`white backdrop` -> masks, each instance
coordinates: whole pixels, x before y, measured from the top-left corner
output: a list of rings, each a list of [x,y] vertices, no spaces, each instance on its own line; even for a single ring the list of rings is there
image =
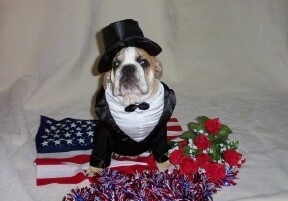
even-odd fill
[[[131,0],[111,1],[92,0],[88,1],[66,0],[49,1],[41,0],[0,0],[0,169],[0,193],[3,200],[59,200],[75,185],[52,185],[41,187],[35,185],[35,168],[33,164],[36,154],[34,140],[39,124],[39,115],[46,115],[59,120],[66,117],[79,118],[93,118],[92,103],[101,78],[96,69],[98,59],[103,52],[100,30],[112,22],[128,18],[138,21],[146,37],[158,43],[164,50],[159,56],[164,66],[163,81],[176,91],[177,105],[173,116],[178,118],[185,130],[187,123],[200,115],[218,117],[232,128],[235,134],[233,138],[240,141],[240,151],[247,157],[247,162],[241,170],[237,186],[223,189],[215,197],[215,201],[242,200],[288,200],[288,131],[286,127],[288,120],[288,8],[288,0],[245,0],[241,1],[221,0],[216,1],[202,0],[157,0],[137,1]]]

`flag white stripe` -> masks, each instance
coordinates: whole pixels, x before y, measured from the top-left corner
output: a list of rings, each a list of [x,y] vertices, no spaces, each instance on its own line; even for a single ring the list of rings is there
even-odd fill
[[[167,136],[173,137],[174,136],[179,136],[180,134],[180,132],[167,132]]]
[[[168,121],[167,126],[180,126],[179,122],[169,122]]]
[[[67,164],[49,165],[37,165],[37,177],[38,179],[51,178],[67,177],[71,177],[77,174],[78,173],[84,173],[84,170],[88,168],[89,166],[89,164],[88,163],[80,165],[76,164],[71,164],[65,163]]]
[[[176,142],[183,141],[183,139],[178,137],[176,138],[171,140],[171,141]]]
[[[86,171],[89,167],[89,163],[82,164],[68,163],[62,163],[64,164],[50,165],[37,165],[37,178],[40,179],[50,178],[65,177],[71,177],[77,174],[77,173],[81,173],[85,174],[85,169]],[[121,167],[122,166],[142,165],[147,165],[149,164],[143,162],[129,161],[120,161],[112,159],[109,168]]]

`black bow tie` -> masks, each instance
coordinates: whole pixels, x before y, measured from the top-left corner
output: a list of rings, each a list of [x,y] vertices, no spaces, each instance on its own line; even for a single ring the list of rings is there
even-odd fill
[[[138,108],[141,110],[146,110],[150,108],[148,107],[150,107],[148,103],[144,102],[143,103],[136,105],[138,104],[132,104],[126,107],[125,106],[125,111],[128,112],[133,112]]]

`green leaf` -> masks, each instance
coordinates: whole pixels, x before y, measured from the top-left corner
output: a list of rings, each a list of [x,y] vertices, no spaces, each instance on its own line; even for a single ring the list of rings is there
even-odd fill
[[[197,136],[196,135],[195,133],[190,131],[187,131],[180,135],[180,138],[185,139],[193,139]]]
[[[222,136],[226,136],[227,134],[227,136],[232,133],[232,130],[227,126],[223,124],[222,123],[221,128],[218,134],[218,135]]]
[[[227,131],[220,131],[218,134],[213,136],[214,137],[208,138],[215,144],[219,144],[221,143],[226,144],[226,140],[228,139],[229,132]]]
[[[208,117],[204,116],[200,116],[196,118],[197,122],[202,124],[209,119]]]
[[[179,145],[179,143],[172,141],[168,141],[167,143],[169,147],[173,148]]]
[[[192,122],[188,123],[188,129],[193,132],[194,132],[194,129],[198,129],[196,128],[200,125],[197,123]]]
[[[228,136],[223,136],[221,137],[216,138],[213,140],[211,140],[212,143],[216,145],[217,143],[217,145],[222,144],[226,144],[226,140],[228,139]]]
[[[199,131],[202,130],[204,131],[204,129],[205,131],[204,124],[194,123],[195,122],[190,122],[188,125],[190,131],[196,134],[198,134]]]
[[[213,142],[219,138],[219,136],[218,135],[214,135],[210,134],[211,135],[208,135],[209,140],[212,142]]]
[[[220,150],[219,146],[215,145],[213,145],[212,144],[211,149],[213,152],[211,153],[212,157],[212,158],[214,161],[218,161],[221,157]]]
[[[189,155],[190,153],[190,147],[189,146],[185,146],[183,149],[184,153],[184,155]]]
[[[195,149],[192,150],[192,155],[195,156],[196,156],[201,152],[199,150]]]

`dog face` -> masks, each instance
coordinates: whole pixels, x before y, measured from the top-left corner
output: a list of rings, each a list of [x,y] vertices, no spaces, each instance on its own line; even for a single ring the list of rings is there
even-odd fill
[[[114,96],[118,97],[119,100],[125,105],[141,103],[150,97],[157,91],[156,87],[157,87],[155,80],[160,78],[162,74],[162,67],[160,62],[155,56],[150,56],[147,52],[142,49],[133,47],[122,48],[114,58],[112,64],[112,70],[107,74],[110,76],[111,88]]]

